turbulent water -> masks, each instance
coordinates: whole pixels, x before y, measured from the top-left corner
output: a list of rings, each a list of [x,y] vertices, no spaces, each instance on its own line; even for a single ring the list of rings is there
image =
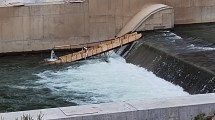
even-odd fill
[[[188,93],[184,92],[182,88],[157,77],[152,73],[143,68],[130,64],[126,63],[124,59],[112,52],[106,63],[102,57],[97,57],[92,59],[76,62],[76,63],[57,66],[39,65],[39,66],[35,63],[31,63],[32,59],[37,60],[36,58],[27,59],[20,57],[18,61],[17,59],[7,61],[3,59],[1,62],[8,62],[6,66],[1,64],[1,76],[0,80],[3,84],[0,87],[0,108],[1,111],[11,111],[33,109],[54,107],[74,105],[97,103],[132,100],[142,100],[149,101],[155,98],[171,97],[175,96],[188,95]],[[3,74],[8,72],[8,75]]]
[[[138,100],[144,100],[148,101],[154,98],[170,97],[173,96],[185,95],[188,93],[183,92],[183,89],[155,76],[154,74],[144,69],[134,65],[126,63],[123,58],[115,55],[109,58],[109,62],[101,61],[99,59],[89,60],[85,64],[78,67],[74,67],[72,66],[68,67],[64,70],[55,72],[50,71],[46,71],[39,74],[36,74],[41,78],[36,82],[42,84],[41,88],[42,87],[49,88],[53,91],[53,94],[61,95],[69,101],[74,102],[80,104],[93,103],[110,102],[115,101]],[[79,97],[82,99],[74,99]]]
[[[26,110],[77,105],[118,101],[137,100],[142,100],[149,101],[155,98],[169,97],[185,95],[189,93],[184,92],[182,88],[156,76],[151,72],[146,70],[146,69],[132,64],[126,63],[125,59],[112,52],[108,59],[109,62],[105,62],[104,57],[97,57],[73,63],[58,65],[45,65],[39,62],[48,57],[43,54],[23,56],[12,56],[0,57],[0,112]],[[147,34],[153,38],[150,43],[155,44],[157,39],[159,41],[158,48],[161,48],[165,46],[170,46],[170,53],[185,51],[188,53],[192,53],[190,59],[194,60],[198,60],[195,52],[204,52],[204,58],[209,58],[214,63],[214,43],[213,34],[209,35],[202,35],[202,39],[208,36],[209,42],[200,39],[196,39],[195,33],[201,36],[200,34],[203,30],[207,30],[207,28],[197,29],[202,31],[195,32],[195,29],[189,30],[184,31],[183,28],[177,28],[175,34],[171,31],[163,32],[156,32],[152,34]],[[140,61],[143,59],[150,60],[149,56],[155,56],[153,52],[149,54],[138,51],[139,55],[146,55],[137,60]],[[185,32],[182,34],[191,35],[187,39],[183,40],[184,36],[178,35],[181,31]],[[161,71],[169,76],[168,71]],[[209,57],[205,57],[207,54],[203,51],[207,51]],[[176,73],[181,71],[174,70]],[[179,50],[175,50],[175,48],[180,48]],[[176,79],[179,81],[184,81],[180,79]],[[146,62],[154,62],[153,60]],[[165,65],[165,60],[162,65]],[[210,30],[214,31],[211,27]]]

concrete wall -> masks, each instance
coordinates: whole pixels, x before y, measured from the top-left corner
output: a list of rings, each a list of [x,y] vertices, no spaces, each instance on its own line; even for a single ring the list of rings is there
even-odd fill
[[[137,13],[137,14],[133,16],[131,20],[123,27],[117,35],[117,37],[119,37],[128,33],[136,31],[143,31],[159,29],[163,29],[172,28],[174,25],[174,12],[173,8],[167,5],[161,4],[153,4],[145,6]]]
[[[206,95],[201,95],[187,96],[171,98],[155,99],[147,103],[143,101],[118,102],[116,103],[108,103],[93,105],[78,106],[58,108],[47,109],[39,110],[25,111],[9,113],[1,113],[0,115],[6,120],[15,120],[15,118],[20,118],[24,114],[29,114],[34,117],[41,112],[44,116],[44,120],[191,120],[197,115],[201,113],[205,113],[207,115],[213,115],[215,111],[215,104],[214,100],[215,98],[215,94],[204,94]]]
[[[197,23],[214,22],[215,22],[215,0],[166,0],[166,4],[167,4],[174,7],[175,13],[175,23],[178,24],[184,24]]]
[[[1,26],[0,33],[0,52],[13,52],[26,51],[30,51],[35,50],[33,51],[49,49],[56,45],[71,44],[78,44],[82,43],[89,42],[89,23],[88,6],[88,2],[83,4],[73,4],[65,5],[67,4],[53,5],[41,5],[18,7],[4,7],[0,8],[0,28]]]
[[[164,10],[163,10],[159,12],[154,14],[147,19],[136,31],[144,31],[151,30],[162,29],[166,29],[174,27],[174,10],[172,9],[166,9]]]
[[[178,24],[201,23],[204,22],[215,22],[215,0],[145,0],[86,0],[82,3],[60,4],[44,4],[36,5],[26,4],[26,6],[16,7],[0,7],[0,53],[13,52],[32,51],[45,50],[50,49],[56,45],[73,44],[78,44],[90,42],[94,42],[113,38],[126,24],[135,14],[141,10],[143,6],[147,6],[149,4],[157,3],[161,3],[169,5],[174,7],[175,15],[175,23]]]

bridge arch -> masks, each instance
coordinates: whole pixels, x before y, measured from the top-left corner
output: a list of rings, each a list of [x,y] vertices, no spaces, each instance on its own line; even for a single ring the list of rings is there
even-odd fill
[[[173,7],[167,6],[169,5],[159,4],[152,4],[150,5],[144,6],[141,10],[141,11],[136,14],[121,30],[117,35],[117,37],[119,37],[127,33],[137,31],[142,31],[159,29],[163,29],[172,28],[174,25],[174,12]]]

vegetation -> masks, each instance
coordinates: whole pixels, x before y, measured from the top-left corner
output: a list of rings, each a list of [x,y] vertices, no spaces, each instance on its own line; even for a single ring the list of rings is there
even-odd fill
[[[17,120],[44,120],[43,117],[44,115],[41,113],[37,115],[37,119],[33,119],[33,118],[30,114],[26,115],[24,113],[22,117],[21,115],[20,119],[18,118],[14,119]],[[1,120],[4,120],[3,116],[2,118],[1,116]]]
[[[206,116],[206,114],[202,113],[198,115],[196,116],[195,116],[193,120],[215,120],[215,114],[212,116]]]

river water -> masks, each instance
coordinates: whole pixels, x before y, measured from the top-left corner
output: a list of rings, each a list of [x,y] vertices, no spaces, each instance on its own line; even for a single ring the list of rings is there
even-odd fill
[[[58,107],[79,105],[119,101],[136,100],[142,100],[149,101],[153,99],[157,99],[166,97],[170,97],[188,95],[188,93],[184,92],[182,88],[156,76],[151,72],[146,70],[146,69],[126,62],[124,58],[121,57],[113,52],[110,52],[108,59],[109,62],[105,62],[104,57],[101,56],[73,63],[58,65],[45,65],[40,62],[49,56],[45,54],[30,55],[10,56],[0,57],[0,112],[4,112],[36,109]],[[212,49],[211,52],[213,52],[214,38],[212,33],[209,35],[204,35],[200,34],[208,31],[213,30],[215,25],[212,24],[209,30],[204,26],[208,25],[189,27],[176,27],[173,32],[181,37],[194,38],[199,35],[203,39],[208,40],[209,44],[200,47],[206,47]],[[176,41],[179,39],[173,40],[171,35],[165,39],[172,39],[169,42]],[[198,39],[197,43],[201,44],[203,42]],[[194,44],[195,46],[189,46],[192,48],[198,46]]]
[[[182,88],[157,77],[152,73],[143,68],[127,63],[126,63],[124,59],[113,52],[111,52],[109,56],[109,62],[104,61],[103,57],[97,57],[87,60],[76,62],[71,64],[57,65],[50,65],[38,64],[41,60],[41,56],[31,56],[1,57],[0,62],[0,100],[0,111],[2,112],[46,108],[64,106],[98,103],[133,100],[142,100],[149,101],[155,98],[171,97],[175,96],[188,95],[188,93],[184,92]]]

